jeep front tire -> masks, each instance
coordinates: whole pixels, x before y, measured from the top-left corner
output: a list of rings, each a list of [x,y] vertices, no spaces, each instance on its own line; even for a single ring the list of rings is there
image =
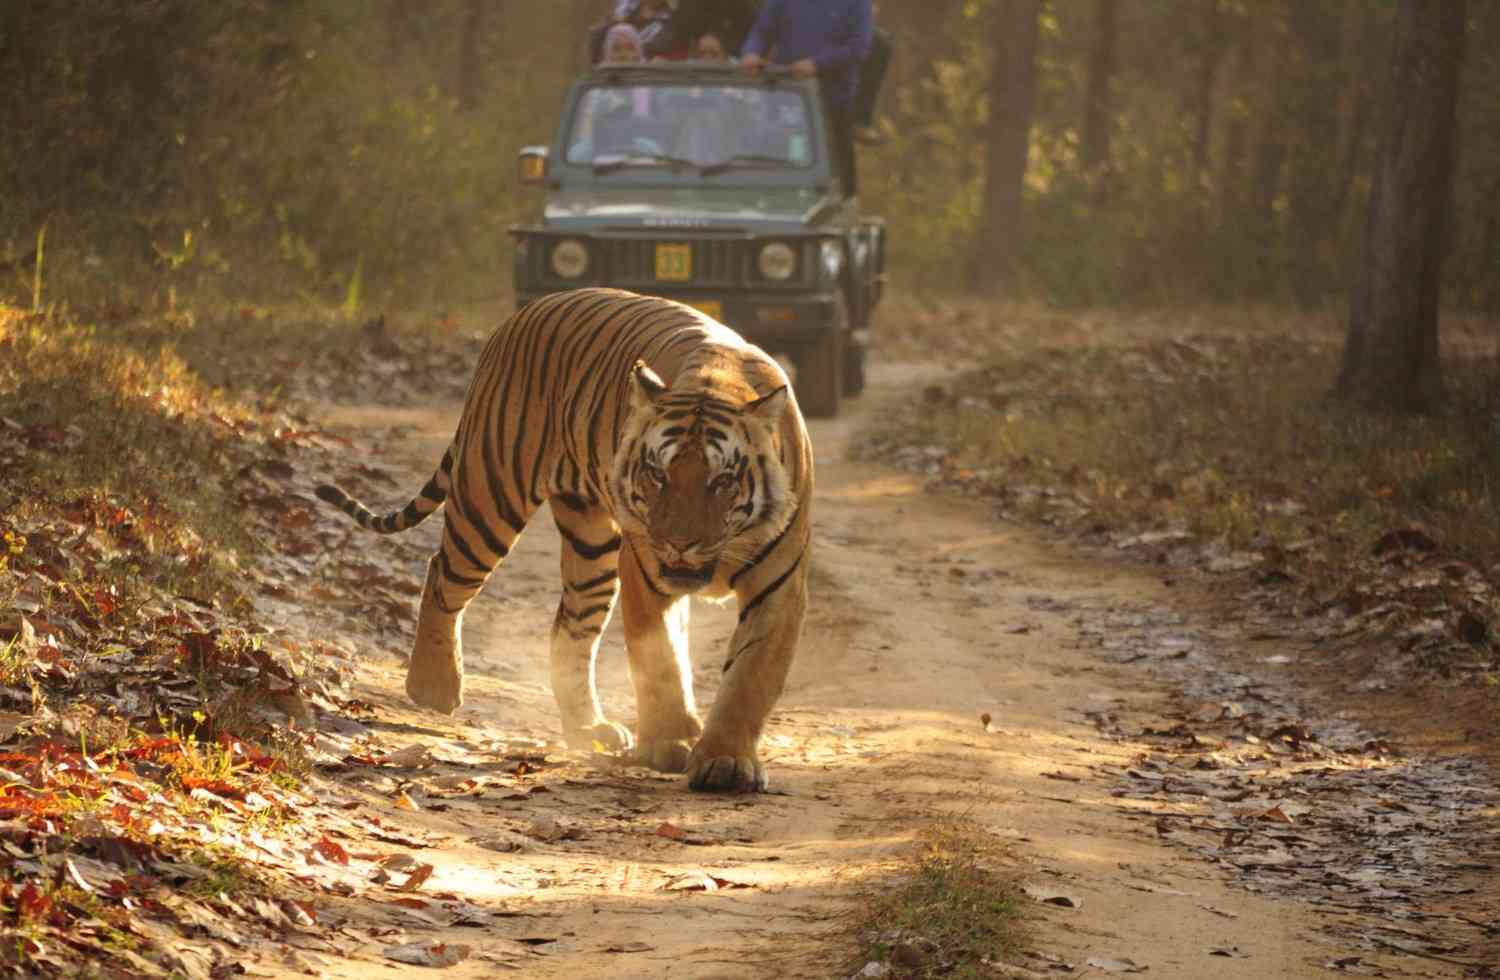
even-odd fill
[[[844,386],[845,352],[844,345],[847,328],[847,313],[842,295],[836,298],[833,318],[818,336],[802,346],[795,354],[797,400],[804,415],[811,418],[832,418],[837,415]]]

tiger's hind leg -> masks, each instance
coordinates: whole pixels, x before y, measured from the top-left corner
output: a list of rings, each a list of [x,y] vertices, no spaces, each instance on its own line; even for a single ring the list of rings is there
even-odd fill
[[[559,707],[565,741],[572,748],[587,749],[598,745],[610,752],[628,751],[633,743],[629,729],[606,718],[599,702],[596,684],[596,660],[602,634],[607,625],[619,591],[618,565],[620,545],[619,529],[605,509],[563,494],[551,498],[552,513],[562,539],[561,558],[562,593],[551,634],[551,669],[553,693]]]
[[[430,560],[422,594],[415,641],[406,679],[406,692],[415,703],[451,715],[463,702],[463,665],[461,631],[463,612],[471,600],[478,594],[491,573],[503,560],[521,532],[502,521],[476,526],[451,496],[445,509],[445,526],[440,549]]]
[[[683,772],[703,726],[697,715],[692,686],[692,670],[688,646],[689,597],[664,595],[653,588],[644,575],[628,542],[623,548],[620,560],[625,632],[631,677],[638,706],[636,761],[662,772]]]

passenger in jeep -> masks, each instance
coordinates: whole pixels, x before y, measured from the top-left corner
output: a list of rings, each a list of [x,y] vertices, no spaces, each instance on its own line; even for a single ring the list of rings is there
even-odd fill
[[[700,36],[696,41],[692,55],[693,60],[715,62],[723,62],[732,60],[726,51],[722,41],[716,34],[708,33]]]
[[[713,35],[726,57],[738,57],[744,41],[756,20],[759,5],[757,0],[679,0],[673,18],[673,29],[679,44],[687,56],[700,57],[699,49],[705,36]]]
[[[873,25],[872,0],[767,0],[745,44],[740,63],[748,72],[757,73],[769,62],[788,67],[795,76],[818,78],[828,112],[830,133],[848,193],[856,193],[857,179],[854,150],[854,104],[860,65],[870,52]]]
[[[600,59],[600,64],[623,64],[638,63],[645,60],[643,44],[638,33],[631,25],[622,22],[614,25],[607,31],[604,39],[602,55]]]

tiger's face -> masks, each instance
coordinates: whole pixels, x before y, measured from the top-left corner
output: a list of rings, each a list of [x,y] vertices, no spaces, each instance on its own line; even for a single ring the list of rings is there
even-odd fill
[[[643,563],[646,549],[655,560],[658,584],[676,595],[698,592],[711,584],[724,563],[747,564],[784,527],[789,515],[789,480],[781,461],[775,432],[788,398],[785,387],[746,405],[735,405],[704,390],[673,392],[644,363],[637,363],[634,373],[631,411],[613,475],[616,516],[624,532],[632,537]]]

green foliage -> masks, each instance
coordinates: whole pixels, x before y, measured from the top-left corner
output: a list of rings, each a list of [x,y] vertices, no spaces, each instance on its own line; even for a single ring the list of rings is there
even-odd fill
[[[102,0],[88,4],[10,4],[0,7],[0,72],[11,96],[0,103],[0,227],[0,297],[39,304],[42,285],[53,300],[145,305],[184,291],[253,298],[301,296],[332,309],[432,301],[459,304],[503,291],[510,246],[504,228],[535,201],[511,185],[513,151],[549,137],[565,88],[581,67],[585,30],[608,6],[600,0],[564,0],[539,19],[521,5],[465,0],[367,5],[231,0],[220,2]],[[1093,1],[1044,5],[1031,148],[1020,228],[1018,290],[1055,303],[1079,305],[1206,301],[1322,305],[1343,300],[1352,279],[1386,100],[1394,4],[1166,0],[1120,4],[1110,83],[1108,162],[1088,169],[1081,158],[1099,8]],[[884,5],[881,24],[895,36],[895,58],[878,106],[889,141],[861,150],[862,198],[891,223],[890,262],[898,283],[959,287],[984,201],[989,83],[997,37],[1015,30],[998,0]],[[1456,307],[1500,310],[1500,102],[1500,6],[1474,3],[1459,112],[1463,136],[1445,298]],[[45,283],[40,235],[47,226]]]
[[[1394,4],[1247,3],[1242,0],[1167,0],[1149,4],[1120,3],[1111,90],[1111,150],[1108,165],[1090,172],[1080,160],[1097,4],[1053,2],[1043,10],[1031,152],[1023,206],[1018,292],[1052,302],[1079,306],[1215,301],[1323,306],[1346,297],[1358,258],[1370,178],[1385,111]],[[977,0],[941,8],[887,4],[883,24],[896,35],[896,59],[880,105],[894,139],[863,154],[864,197],[891,221],[893,266],[902,279],[929,287],[958,287],[982,195],[986,87],[998,35],[1015,29],[996,0]],[[1500,110],[1490,94],[1500,82],[1500,9],[1475,4],[1460,112],[1464,136],[1451,253],[1445,267],[1448,301],[1459,308],[1500,310]]]
[[[557,100],[577,66],[547,51],[520,53],[519,17],[492,10],[476,48],[482,97],[471,111],[461,109],[453,63],[469,4],[448,2],[422,9],[236,0],[207,5],[178,0],[146,5],[122,0],[85,5],[7,5],[0,17],[0,74],[16,83],[0,111],[0,196],[20,206],[0,210],[0,259],[49,226],[48,285],[51,296],[139,305],[180,290],[256,298],[300,293],[327,305],[426,301],[463,302],[494,293],[509,245],[503,230],[517,209],[508,166],[515,148],[550,131]],[[510,75],[546,58],[529,83],[556,95],[527,102],[515,100]],[[20,284],[0,280],[0,294]]]
[[[31,311],[38,314],[41,310],[41,305],[43,281],[43,265],[45,249],[46,225],[44,224],[38,229],[34,263]]]

